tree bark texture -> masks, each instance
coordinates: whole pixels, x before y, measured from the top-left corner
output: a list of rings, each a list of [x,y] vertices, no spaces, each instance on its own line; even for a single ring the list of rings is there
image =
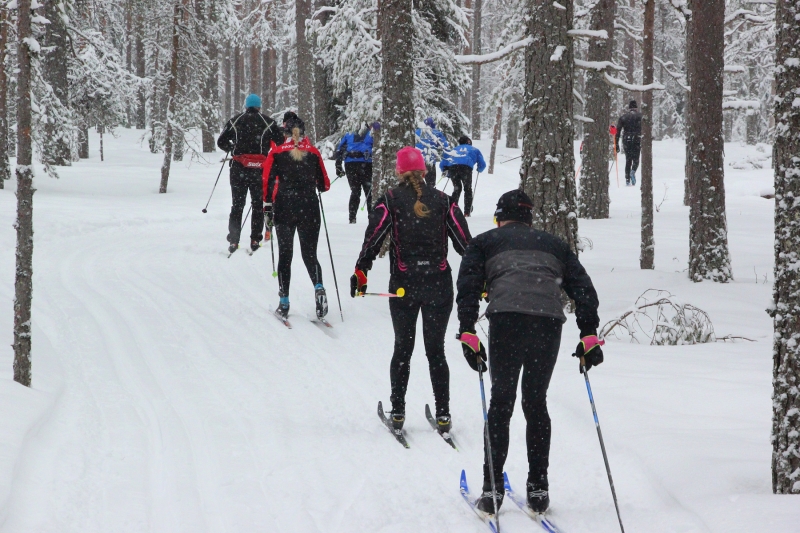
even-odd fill
[[[201,132],[202,150],[206,153],[214,152],[216,148],[215,135],[219,127],[219,73],[218,46],[216,42],[204,34],[202,44],[206,48],[208,59],[206,76],[204,80],[203,93],[203,102],[201,110]],[[206,0],[199,0],[196,5],[201,24],[205,25],[207,19],[213,25],[216,20],[216,5],[215,0],[208,0],[208,12],[206,12]]]
[[[164,145],[164,158],[161,170],[161,179],[159,193],[166,193],[167,189],[173,149],[174,135],[173,121],[174,103],[177,92],[178,79],[179,44],[180,46],[179,31],[181,20],[181,0],[175,0],[174,7],[174,14],[172,31],[170,77],[168,83],[168,100],[166,112],[166,127]]]
[[[17,138],[18,147],[16,175],[17,179],[16,257],[13,343],[14,359],[13,368],[15,381],[29,387],[31,386],[31,351],[32,345],[31,332],[33,230],[33,194],[32,143],[31,128],[32,124],[31,101],[31,51],[25,41],[32,38],[31,29],[31,0],[18,0],[17,29],[18,42],[17,51]]]
[[[78,154],[80,159],[89,159],[89,153],[88,126],[84,124],[80,124],[78,128]]]
[[[10,179],[11,174],[8,145],[9,147],[8,122],[8,78],[6,72],[5,64],[8,39],[8,10],[4,5],[0,5],[0,189],[4,189],[4,181]]]
[[[244,109],[244,99],[242,95],[243,73],[243,62],[242,53],[240,48],[238,45],[233,48],[233,56],[232,60],[233,66],[233,91],[231,107],[232,105],[231,114],[235,114]]]
[[[800,274],[797,268],[800,258],[800,204],[796,201],[800,196],[800,107],[797,103],[800,90],[800,0],[778,0],[776,15],[777,25],[775,75],[776,91],[774,115],[776,128],[774,155],[775,161],[775,254],[773,365],[772,486],[775,494],[800,494],[800,342]]]
[[[145,76],[146,68],[144,44],[142,37],[144,33],[144,29],[142,19],[142,12],[137,13],[137,28],[135,40],[136,62],[136,75],[142,80]],[[137,93],[136,124],[136,128],[142,130],[146,128],[146,89],[143,85],[138,88]]]
[[[305,123],[305,133],[313,144],[316,139],[315,131],[314,102],[314,60],[310,44],[306,38],[305,23],[311,16],[311,0],[295,0],[296,60],[298,109],[297,113]]]
[[[690,188],[691,172],[691,152],[690,147],[693,133],[690,126],[691,120],[691,106],[692,100],[689,93],[687,96],[684,108],[685,140],[685,169],[684,192],[684,205],[689,207],[691,192]],[[686,45],[684,49],[686,74],[687,85],[691,88],[692,82],[693,69],[692,64],[695,57],[695,51],[691,49],[692,43],[692,32],[694,25],[694,16],[686,16]]]
[[[276,79],[277,71],[276,66],[277,60],[274,48],[271,47],[263,51],[262,56],[262,103],[266,114],[270,114],[274,112],[276,108]]]
[[[520,117],[515,113],[509,112],[507,115],[506,129],[507,133],[506,138],[506,148],[519,148],[519,131]],[[520,110],[522,107],[522,97],[516,92],[512,94],[511,99],[512,105],[509,107],[514,110]]]
[[[654,269],[654,230],[653,226],[654,218],[653,189],[653,156],[652,152],[653,138],[653,91],[644,91],[642,98],[642,129],[641,162],[642,167],[641,182],[641,203],[642,207],[640,265],[640,269]],[[654,46],[655,0],[645,0],[645,5],[643,35],[643,85],[653,84],[654,72]]]
[[[249,52],[248,94],[259,94],[260,82],[260,49],[254,45],[251,45]]]
[[[43,48],[50,48],[42,55],[42,72],[45,80],[52,88],[54,94],[65,108],[69,106],[68,97],[68,64],[67,53],[70,48],[68,42],[67,30],[61,14],[61,3],[56,1],[44,2],[44,16],[51,22],[44,25],[45,30],[41,43]],[[42,148],[42,159],[48,164],[60,166],[66,166],[71,165],[70,139],[65,138],[65,133],[59,126],[48,119],[43,137]]]
[[[134,5],[133,0],[128,0],[125,5],[125,22],[126,26],[125,37],[125,59],[127,72],[132,73],[133,71],[133,49],[134,45],[133,38],[133,17]],[[133,118],[135,111],[131,106],[129,101],[126,110],[126,128],[130,128],[133,122]]]
[[[576,254],[578,245],[573,145],[573,71],[574,65],[572,39],[566,32],[572,28],[573,0],[559,2],[567,8],[563,10],[549,0],[532,0],[527,33],[533,40],[526,48],[525,102],[521,174],[521,187],[533,200],[533,226],[562,238]]]
[[[593,122],[584,123],[582,167],[580,186],[579,209],[580,217],[592,219],[604,219],[609,217],[609,158],[611,150],[611,140],[608,130],[611,102],[611,91],[604,77],[604,72],[592,69],[587,71],[585,113]],[[616,5],[616,0],[600,0],[592,10],[590,29],[595,30],[605,30],[608,34],[610,39],[591,39],[588,48],[588,61],[612,61],[612,43]]]
[[[691,7],[694,28],[704,31],[692,31],[692,46],[695,56],[692,62],[690,101],[692,109],[689,126],[692,140],[689,144],[690,188],[690,234],[689,277],[694,281],[710,280],[718,282],[726,282],[732,280],[732,275],[728,245],[725,207],[723,113],[724,32],[725,0],[692,0]]]
[[[334,128],[333,119],[334,115],[333,100],[333,90],[329,83],[326,70],[314,59],[314,118],[315,132],[318,139],[323,139],[334,133]],[[316,10],[331,4],[330,0],[316,0],[314,8]],[[321,24],[325,25],[330,17],[330,13],[323,13],[318,17]]]
[[[480,140],[481,136],[480,88],[480,82],[481,68],[480,64],[473,64],[472,69],[471,104],[471,122],[472,136],[473,140]],[[482,53],[481,40],[482,16],[482,0],[474,0],[473,29],[471,53],[478,55]]]
[[[495,120],[493,128],[493,133],[488,167],[487,172],[489,174],[494,174],[494,169],[496,153],[497,144],[501,134],[501,129],[503,110],[502,104],[497,107]]]
[[[393,43],[383,49],[382,62],[381,174],[373,174],[373,197],[377,198],[397,182],[394,171],[396,154],[398,150],[405,146],[415,146],[415,139],[413,94],[414,84],[412,45],[414,30],[412,24],[412,4],[406,0],[381,0],[379,15],[379,28],[383,43]]]
[[[222,64],[223,62],[222,69],[224,78],[223,83],[224,100],[223,111],[223,120],[227,121],[232,115],[232,108],[231,104],[232,98],[232,63],[231,58],[232,50],[230,44],[226,44]]]

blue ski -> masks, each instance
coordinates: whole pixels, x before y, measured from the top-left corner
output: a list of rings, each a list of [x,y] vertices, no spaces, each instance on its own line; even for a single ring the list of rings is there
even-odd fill
[[[498,533],[497,520],[493,515],[489,515],[482,512],[476,508],[476,501],[471,497],[467,483],[465,471],[462,470],[460,481],[460,492],[464,500],[475,513],[489,528],[492,533]]]
[[[507,473],[503,472],[504,482],[504,487],[507,495],[519,509],[540,525],[543,529],[549,533],[562,533],[560,529],[555,526],[545,515],[544,513],[537,513],[530,509],[526,501],[520,498],[518,494],[514,492],[510,484]]]

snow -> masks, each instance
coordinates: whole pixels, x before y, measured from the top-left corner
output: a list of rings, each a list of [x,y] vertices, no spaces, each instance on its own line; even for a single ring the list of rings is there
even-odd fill
[[[550,58],[550,61],[554,61],[552,62],[559,61],[562,57],[563,53],[566,49],[566,47],[562,45],[557,45],[553,53]]]
[[[761,106],[761,102],[758,100],[744,100],[739,99],[735,100],[730,100],[724,101],[722,105],[724,109],[759,109]]]
[[[574,62],[576,66],[582,68],[590,70],[596,70],[600,71],[602,70],[611,69],[619,71],[624,71],[627,69],[624,67],[616,64],[612,61],[590,61],[575,59]]]
[[[657,82],[646,85],[632,84],[609,75],[607,71],[603,73],[605,79],[608,84],[626,89],[630,91],[635,91],[640,92],[654,90],[664,90],[665,86]]]
[[[530,36],[521,40],[509,44],[497,51],[487,54],[480,54],[456,55],[455,57],[457,62],[461,64],[483,64],[499,60],[513,52],[530,44],[533,40]]]
[[[119,138],[105,136],[106,162],[99,162],[96,134],[91,135],[92,158],[61,169],[58,181],[36,173],[32,390],[11,381],[15,181],[0,192],[0,325],[0,533],[280,531],[306,533],[433,531],[467,533],[484,531],[456,492],[460,470],[465,467],[472,485],[480,485],[483,425],[477,376],[462,359],[454,313],[447,334],[456,453],[431,432],[422,411],[433,399],[419,334],[407,399],[409,451],[399,447],[374,415],[378,399],[388,403],[392,332],[387,303],[381,298],[352,299],[345,293],[367,222],[361,211],[356,225],[347,224],[348,185],[341,179],[323,197],[346,321],[340,322],[324,236],[318,249],[332,308],[330,336],[305,318],[313,309],[313,290],[298,254],[294,264],[291,332],[269,315],[278,300],[268,247],[249,257],[240,251],[227,260],[224,253],[230,195],[222,178],[206,215],[201,213],[219,169],[219,152],[207,164],[173,163],[168,195],[157,195],[161,157],[137,142],[141,132],[119,130]],[[592,386],[626,530],[643,532],[794,533],[800,518],[800,496],[772,496],[770,470],[772,323],[764,310],[771,301],[773,202],[758,195],[773,182],[770,168],[739,170],[726,166],[727,211],[734,280],[729,284],[691,283],[684,272],[688,258],[688,209],[682,205],[684,142],[655,142],[655,202],[667,183],[667,195],[655,217],[655,271],[639,270],[640,198],[638,188],[618,187],[612,171],[610,220],[579,220],[580,235],[592,241],[580,256],[599,290],[602,323],[622,313],[648,288],[664,289],[707,312],[718,334],[742,335],[757,341],[689,346],[651,346],[608,340],[605,363],[591,372]],[[579,334],[570,316],[549,394],[553,433],[550,472],[553,520],[567,533],[610,533],[619,531],[583,380],[571,355]],[[496,174],[481,176],[470,229],[476,234],[490,229],[495,199],[518,184],[519,160],[496,164]],[[507,469],[513,483],[522,488],[526,473],[524,419],[517,405]],[[535,530],[514,505],[504,505],[500,518],[507,533]],[[386,258],[370,272],[370,288],[385,290],[389,278]],[[725,154],[762,155],[756,147],[728,143]],[[498,143],[498,162],[521,154]],[[474,143],[488,155],[489,139]]]
[[[608,34],[606,30],[600,30],[578,29],[574,29],[569,31],[568,29],[567,34],[574,37],[582,37],[604,39],[608,39]]]

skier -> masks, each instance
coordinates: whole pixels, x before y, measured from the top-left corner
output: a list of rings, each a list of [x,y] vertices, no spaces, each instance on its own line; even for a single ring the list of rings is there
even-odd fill
[[[473,147],[471,139],[465,135],[458,139],[458,146],[449,151],[444,151],[444,156],[440,164],[440,169],[447,174],[453,185],[453,192],[450,197],[451,203],[458,203],[463,187],[465,195],[464,212],[465,216],[469,217],[472,211],[473,196],[472,181],[472,174],[473,168],[476,164],[478,173],[483,172],[487,166],[479,149]]]
[[[257,94],[249,94],[245,101],[246,112],[236,115],[228,121],[217,141],[217,145],[221,150],[234,154],[230,166],[230,181],[232,192],[232,206],[229,218],[228,240],[230,254],[238,249],[242,224],[242,217],[248,190],[250,191],[252,209],[251,222],[251,250],[257,250],[262,239],[261,233],[264,228],[264,214],[261,202],[263,196],[262,183],[262,167],[272,143],[281,144],[284,138],[280,129],[271,118],[260,113],[261,99]]]
[[[585,357],[586,370],[603,362],[602,342],[597,338],[598,316],[598,299],[591,280],[576,256],[565,242],[548,233],[532,228],[532,201],[523,191],[515,190],[503,194],[498,201],[495,215],[498,227],[475,237],[468,247],[461,264],[457,282],[457,298],[460,338],[466,361],[475,370],[485,371],[486,351],[476,334],[475,325],[478,318],[479,302],[484,292],[488,293],[489,347],[491,374],[491,399],[488,418],[495,486],[492,487],[488,456],[485,452],[483,493],[477,502],[479,510],[494,514],[493,496],[500,507],[504,494],[502,474],[509,446],[509,426],[515,403],[517,387],[522,368],[522,406],[527,424],[526,438],[529,469],[527,484],[527,503],[534,512],[544,513],[549,505],[548,469],[551,429],[546,400],[547,391],[560,346],[562,325],[565,321],[561,294],[562,288],[576,304],[576,318],[581,338],[576,355]]]
[[[341,177],[346,175],[351,192],[349,203],[349,223],[356,224],[356,216],[360,201],[361,190],[363,189],[368,213],[372,212],[371,192],[372,186],[372,161],[373,139],[369,126],[367,124],[365,131],[354,133],[347,132],[338,145],[336,155],[336,169],[337,177]],[[344,169],[341,163],[344,162]]]
[[[430,187],[435,187],[436,183],[436,163],[441,160],[441,155],[444,151],[449,149],[449,144],[445,136],[436,126],[432,117],[428,117],[423,121],[427,128],[417,128],[415,132],[417,141],[416,148],[420,150],[424,156],[426,167],[425,182]]]
[[[390,299],[389,306],[395,335],[394,350],[390,368],[392,412],[391,421],[396,430],[402,429],[405,417],[405,397],[409,374],[409,365],[415,343],[417,316],[422,312],[424,342],[435,399],[438,429],[441,434],[449,432],[451,425],[449,406],[449,368],[445,357],[444,339],[453,304],[453,285],[450,265],[447,260],[449,235],[456,253],[463,254],[471,237],[465,218],[456,204],[450,204],[448,196],[423,182],[426,166],[422,153],[414,147],[404,147],[397,153],[396,170],[400,184],[379,198],[370,216],[364,242],[351,279],[350,293],[353,298],[367,289],[367,275],[386,237],[391,234],[389,292],[396,293],[398,288],[404,288],[405,296]]]
[[[641,148],[641,132],[642,114],[638,110],[637,103],[634,99],[629,102],[629,110],[620,117],[617,123],[617,132],[614,139],[616,152],[619,152],[619,139],[622,134],[623,144],[626,160],[625,171],[626,185],[636,185],[636,171],[639,165],[639,160]]]
[[[319,202],[316,191],[327,192],[330,184],[320,153],[304,135],[304,123],[296,114],[289,112],[284,117],[286,140],[270,152],[263,169],[264,189],[264,210],[269,228],[275,224],[279,251],[278,274],[280,304],[275,312],[286,319],[289,311],[289,293],[295,233],[298,233],[302,257],[315,289],[316,312],[318,317],[324,317],[329,310],[319,262],[317,258],[317,246],[321,224]]]

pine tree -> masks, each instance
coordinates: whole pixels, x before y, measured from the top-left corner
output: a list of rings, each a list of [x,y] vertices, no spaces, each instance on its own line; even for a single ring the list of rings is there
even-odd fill
[[[8,152],[9,139],[8,133],[9,129],[8,120],[8,80],[6,70],[6,62],[8,38],[8,9],[2,4],[0,4],[0,189],[4,189],[4,181],[10,179],[10,164]]]
[[[642,129],[641,162],[642,169],[641,176],[641,204],[642,208],[640,265],[640,269],[654,269],[654,251],[655,247],[653,231],[653,156],[652,152],[653,108],[653,91],[644,91],[642,99]],[[655,4],[655,0],[645,0],[645,5],[643,49],[643,84],[648,85],[653,83]]]
[[[316,138],[314,124],[314,60],[310,44],[306,38],[306,20],[310,19],[312,0],[295,0],[296,11],[295,16],[296,58],[298,114],[305,122],[305,133],[314,143]]]
[[[800,259],[800,206],[797,201],[800,192],[800,72],[800,0],[778,0],[776,16],[777,28],[775,83],[776,87],[774,115],[776,136],[774,150],[775,186],[775,261],[774,306],[772,310],[774,321],[773,369],[772,486],[775,494],[800,494],[800,368],[800,275],[796,267]]]
[[[41,70],[44,78],[41,83],[37,100],[45,105],[40,119],[44,124],[42,139],[42,161],[49,165],[66,166],[71,164],[71,145],[75,130],[68,112],[68,53],[69,48],[67,31],[68,9],[68,0],[52,0],[44,3],[44,16],[49,22],[43,26],[42,45],[45,49],[41,59]]]

